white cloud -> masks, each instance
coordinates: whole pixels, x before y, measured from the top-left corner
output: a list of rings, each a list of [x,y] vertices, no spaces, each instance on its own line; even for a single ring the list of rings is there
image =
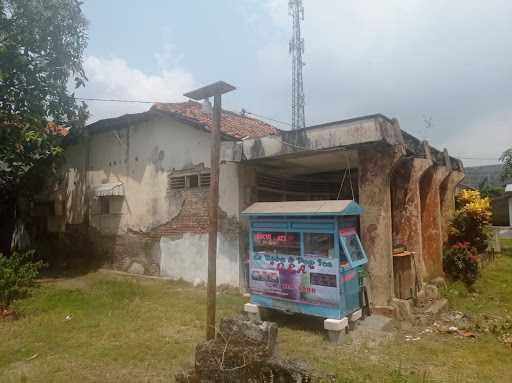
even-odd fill
[[[501,0],[455,0],[451,1],[387,0],[334,1],[330,0],[304,0],[305,10],[304,33],[306,66],[304,70],[307,125],[379,112],[400,119],[402,128],[417,135],[426,134],[434,145],[447,148],[452,154],[497,157],[508,146],[512,145],[512,121],[508,112],[512,91],[510,80],[512,76],[512,53],[508,48],[512,43],[512,2]],[[291,22],[287,12],[287,0],[259,0],[259,18],[252,18],[251,22],[270,20],[273,32],[262,35],[262,46],[257,54],[259,94],[257,105],[262,113],[282,119],[289,119],[291,68],[288,52],[288,39],[291,33]],[[427,132],[424,128],[424,115],[432,117],[434,127]],[[280,97],[261,97],[261,94],[272,94]],[[255,9],[254,0],[246,0],[251,6]]]
[[[170,46],[165,49],[163,53],[155,56],[161,67],[157,74],[149,74],[132,67],[122,59],[114,57],[106,58],[91,56],[87,57],[84,63],[84,66],[88,79],[85,87],[76,92],[78,97],[91,98],[160,101],[165,102],[173,102],[185,100],[182,95],[195,87],[194,77],[179,65],[180,59],[172,58],[173,48]],[[144,111],[149,109],[150,105],[146,104],[107,102],[87,101],[91,115],[89,122],[93,122],[100,119],[115,117],[128,113],[135,113]]]

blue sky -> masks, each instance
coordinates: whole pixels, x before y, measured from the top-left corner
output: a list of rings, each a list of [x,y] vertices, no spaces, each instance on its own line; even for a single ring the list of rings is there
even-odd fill
[[[306,117],[308,125],[380,112],[399,119],[402,128],[441,148],[447,147],[450,153],[467,158],[496,159],[507,146],[512,146],[512,50],[512,3],[504,0],[428,0],[304,0],[306,13],[304,22]],[[225,107],[238,112],[243,108],[258,114],[286,121],[290,121],[290,60],[288,53],[290,22],[287,12],[287,0],[129,0],[85,0],[83,9],[90,23],[90,38],[85,63],[89,81],[81,96],[166,101],[181,101],[183,92],[220,79],[230,82],[239,88],[225,98]],[[145,110],[147,105],[91,103],[92,120]],[[497,162],[490,160],[467,159],[466,165]],[[432,118],[432,128],[425,129],[425,118]]]

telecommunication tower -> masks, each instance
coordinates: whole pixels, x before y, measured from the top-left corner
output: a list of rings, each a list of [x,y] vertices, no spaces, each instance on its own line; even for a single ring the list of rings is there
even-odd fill
[[[303,0],[289,0],[289,13],[292,17],[293,29],[293,33],[289,45],[289,52],[292,57],[292,130],[305,128],[305,117],[304,108],[305,102],[303,84],[303,66],[305,65],[303,61],[304,45],[304,41],[301,35],[301,23],[304,19],[304,13]]]

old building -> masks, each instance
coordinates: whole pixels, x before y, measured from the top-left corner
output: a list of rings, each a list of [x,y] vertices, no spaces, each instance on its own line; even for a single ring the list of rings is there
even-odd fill
[[[220,225],[218,249],[218,283],[243,286],[248,247],[246,225],[239,213],[255,201],[307,200],[355,198],[365,210],[359,222],[361,236],[369,258],[369,277],[374,305],[389,306],[394,296],[393,246],[402,245],[416,254],[414,261],[419,281],[441,275],[442,247],[450,212],[454,205],[454,189],[463,177],[463,164],[445,151],[439,151],[401,130],[397,120],[379,114],[308,127],[298,131],[281,131],[261,121],[224,111],[222,117],[222,160],[220,176]],[[130,272],[168,276],[193,282],[206,280],[207,256],[207,197],[209,182],[209,118],[198,103],[187,102],[174,104],[156,104],[147,112],[99,121],[86,127],[87,136],[78,139],[67,151],[62,178],[50,200],[60,211],[49,217],[48,228],[53,231],[70,232],[75,227],[86,228],[102,253],[114,268]]]
[[[503,194],[497,197],[491,199],[492,214],[493,226],[512,226],[512,184],[505,185],[505,190]]]

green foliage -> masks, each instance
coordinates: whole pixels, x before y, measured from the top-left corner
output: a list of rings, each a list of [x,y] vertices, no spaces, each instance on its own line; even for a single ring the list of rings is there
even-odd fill
[[[30,250],[25,252],[13,252],[8,258],[0,254],[0,306],[8,306],[16,299],[25,297],[34,283],[35,278],[38,276],[40,270],[43,265],[42,261],[33,261],[34,251]]]
[[[466,284],[466,286],[472,286],[477,280],[479,273],[479,258],[475,248],[473,248],[468,242],[454,244],[445,250],[443,258],[443,270],[453,281],[460,280]]]
[[[503,195],[505,191],[503,187],[491,186],[486,178],[478,187],[479,190],[482,197],[492,198],[497,197]]]
[[[504,180],[508,179],[512,179],[512,148],[510,148],[507,150],[501,155],[500,160],[503,164],[503,168],[502,179]]]
[[[454,213],[448,229],[448,246],[460,243],[467,243],[479,252],[485,251],[487,247],[487,241],[489,236],[488,227],[491,222],[491,215],[490,202],[488,198],[482,198],[479,191],[468,190],[464,190],[456,196],[456,210]]]
[[[82,64],[82,58],[87,39],[87,23],[80,8],[81,4],[78,0],[0,0],[0,197],[9,202],[23,194],[31,196],[41,184],[40,180],[52,169],[52,163],[62,152],[62,136],[51,122],[67,128],[79,128],[84,125],[87,117],[86,105],[77,103],[73,93],[69,92],[69,82],[72,78],[76,87],[83,85],[86,78]]]

